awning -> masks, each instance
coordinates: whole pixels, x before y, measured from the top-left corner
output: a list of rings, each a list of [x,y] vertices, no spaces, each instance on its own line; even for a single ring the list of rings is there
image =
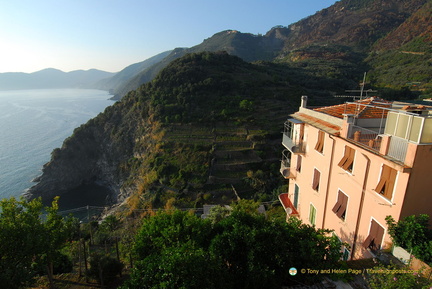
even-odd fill
[[[298,216],[299,214],[297,210],[292,203],[288,196],[288,193],[284,193],[279,195],[279,199],[281,203],[288,215],[296,215]]]

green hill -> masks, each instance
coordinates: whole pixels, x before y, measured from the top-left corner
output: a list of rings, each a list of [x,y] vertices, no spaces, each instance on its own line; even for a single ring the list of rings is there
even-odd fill
[[[205,203],[228,203],[239,195],[243,198],[273,199],[272,192],[284,183],[279,173],[280,159],[280,132],[284,121],[289,114],[297,109],[301,94],[309,91],[302,85],[291,83],[287,76],[297,74],[298,69],[272,63],[251,64],[229,54],[204,52],[196,54],[189,54],[170,63],[154,80],[127,94],[121,101],[110,107],[106,111],[74,131],[73,135],[64,142],[62,148],[54,151],[50,162],[44,166],[39,182],[29,191],[32,196],[43,196],[46,202],[54,195],[67,193],[72,189],[96,183],[109,189],[113,199],[118,202],[131,195],[133,206],[162,206],[173,197],[179,206],[187,207]],[[308,82],[320,82],[319,78],[308,75]],[[319,102],[320,98],[312,98],[312,102]],[[79,190],[73,190],[77,195],[79,199]]]

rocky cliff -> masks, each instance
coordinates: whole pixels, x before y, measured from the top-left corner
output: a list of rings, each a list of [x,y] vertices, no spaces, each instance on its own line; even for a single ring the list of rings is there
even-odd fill
[[[111,200],[116,201],[121,192],[120,190],[122,178],[118,165],[128,159],[132,153],[136,126],[126,126],[124,122],[133,122],[139,125],[138,120],[132,113],[125,115],[125,110],[129,102],[121,102],[111,106],[98,116],[75,130],[72,136],[65,140],[61,148],[55,149],[52,153],[50,162],[44,165],[41,176],[36,179],[37,184],[28,190],[28,197],[42,197],[45,202],[49,202],[55,195],[62,195],[79,186],[96,183],[105,186],[110,192]]]

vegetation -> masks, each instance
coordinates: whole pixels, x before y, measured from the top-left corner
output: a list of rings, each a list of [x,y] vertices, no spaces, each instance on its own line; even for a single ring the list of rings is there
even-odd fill
[[[429,227],[429,215],[422,214],[418,216],[412,215],[413,216],[408,216],[397,222],[390,216],[385,217],[387,224],[389,233],[395,245],[402,247],[406,249],[419,259],[429,264],[432,264],[432,231]]]
[[[301,223],[296,219],[291,219],[288,223],[268,219],[256,212],[257,204],[249,202],[241,202],[234,206],[231,214],[213,222],[184,211],[168,211],[159,213],[152,217],[144,219],[142,226],[137,235],[134,247],[137,260],[131,274],[131,279],[121,288],[279,288],[283,284],[290,284],[292,280],[288,269],[292,267],[337,268],[340,255],[340,242],[331,237],[328,231],[315,228]],[[313,277],[305,275],[295,279],[301,282],[314,282]]]
[[[74,223],[72,219],[65,219],[57,214],[58,207],[56,198],[51,207],[45,207],[45,215],[43,218],[43,206],[40,199],[36,199],[29,202],[22,200],[18,201],[14,198],[0,200],[1,213],[0,214],[0,240],[1,244],[0,249],[0,283],[7,288],[18,288],[31,283],[35,275],[41,268],[45,268],[52,288],[53,286],[52,282],[55,266],[60,270],[61,264],[68,264],[61,252],[72,232]],[[70,269],[70,265],[65,266]]]
[[[376,273],[371,274],[368,278],[368,283],[371,289],[419,289],[430,288],[432,285],[431,281],[423,277],[421,272],[416,272],[412,273],[407,269],[401,269],[394,265],[390,265],[388,266],[377,266],[371,269]]]

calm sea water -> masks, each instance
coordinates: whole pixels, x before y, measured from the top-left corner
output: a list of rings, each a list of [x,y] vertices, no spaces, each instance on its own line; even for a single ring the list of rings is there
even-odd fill
[[[71,135],[74,129],[94,117],[114,102],[107,99],[111,96],[105,91],[82,89],[42,89],[36,90],[0,91],[0,198],[7,198],[13,196],[18,197],[33,184],[31,180],[41,174],[42,165],[49,161],[51,152],[54,148],[61,147],[64,139]]]

